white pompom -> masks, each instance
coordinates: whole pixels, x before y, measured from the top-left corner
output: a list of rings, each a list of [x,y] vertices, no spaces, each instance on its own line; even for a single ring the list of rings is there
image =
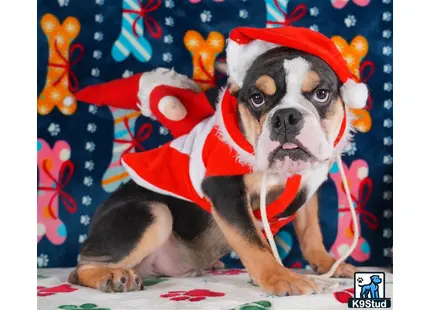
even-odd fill
[[[174,121],[179,121],[185,118],[187,114],[187,110],[179,99],[173,96],[165,96],[159,101],[158,108],[161,113],[162,114],[168,119]]]
[[[365,107],[368,97],[368,91],[367,86],[363,83],[357,83],[351,79],[348,79],[346,83],[345,82],[341,88],[341,95],[343,100],[348,107],[354,109],[361,109]]]
[[[158,68],[148,72],[144,73],[140,78],[139,83],[139,87],[138,96],[140,103],[137,104],[143,116],[149,117],[155,120],[156,119],[151,110],[150,99],[151,92],[158,86],[162,85],[175,87],[176,88],[193,90],[196,93],[201,91],[199,86],[191,79],[184,75],[180,74],[176,72],[172,69],[162,68]],[[186,112],[184,106],[182,111],[176,114],[175,117],[181,116],[185,117]],[[180,100],[176,98],[176,100]]]

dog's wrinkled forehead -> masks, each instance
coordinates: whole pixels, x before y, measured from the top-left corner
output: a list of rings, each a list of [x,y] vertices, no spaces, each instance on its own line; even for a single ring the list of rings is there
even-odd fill
[[[297,101],[300,95],[304,93],[310,92],[317,88],[322,88],[330,90],[333,98],[336,98],[339,94],[340,81],[330,66],[318,57],[296,50],[284,47],[280,47],[268,51],[258,57],[247,71],[242,88],[239,93],[239,98],[242,102],[246,102],[247,97],[255,91],[259,91],[264,93],[268,100],[264,108],[255,112],[258,114],[263,114],[276,105],[280,100],[286,96],[293,100]],[[323,107],[316,107],[317,111],[323,119],[327,106]],[[254,115],[258,118],[260,116]]]

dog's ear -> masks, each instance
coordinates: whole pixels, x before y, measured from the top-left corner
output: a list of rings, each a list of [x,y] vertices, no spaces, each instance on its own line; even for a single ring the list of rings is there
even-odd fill
[[[227,76],[228,76],[228,66],[225,60],[217,60],[215,63],[215,69],[219,72]],[[231,78],[228,78],[227,81],[227,86],[230,92],[233,96],[236,96],[238,92],[240,89],[240,88],[236,83],[235,84]]]
[[[228,79],[227,84],[227,86],[230,92],[233,96],[237,97],[238,93],[240,89],[240,87],[232,81],[230,80],[232,79]]]
[[[227,62],[224,61],[226,60],[217,60],[215,63],[215,69],[223,74],[228,76],[228,67]],[[233,80],[229,77],[227,80],[227,87],[230,92],[233,96],[236,96],[240,89],[240,88],[237,84],[233,82]]]

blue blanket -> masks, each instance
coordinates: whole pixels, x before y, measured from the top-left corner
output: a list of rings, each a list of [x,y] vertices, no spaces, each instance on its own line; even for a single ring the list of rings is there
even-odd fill
[[[129,179],[122,168],[114,164],[122,151],[140,151],[154,148],[170,140],[168,132],[155,121],[130,112],[95,106],[75,101],[73,93],[87,86],[147,71],[157,67],[168,67],[195,79],[206,89],[226,82],[213,73],[213,63],[202,64],[195,60],[202,49],[189,51],[184,43],[195,38],[204,47],[210,40],[210,33],[227,38],[230,30],[236,26],[275,27],[291,24],[310,28],[328,35],[341,50],[353,73],[359,79],[368,83],[371,95],[366,109],[354,111],[359,117],[355,125],[358,132],[354,142],[343,159],[351,186],[355,205],[360,217],[361,240],[349,261],[358,265],[388,266],[391,262],[392,233],[392,0],[202,0],[60,0],[56,1],[38,0],[38,7],[38,181],[38,267],[63,267],[76,265],[80,246],[87,236],[88,225],[97,207],[117,188]],[[337,258],[352,240],[351,218],[345,202],[345,195],[340,185],[338,167],[333,165],[328,181],[320,189],[320,216],[325,246]],[[286,266],[302,268],[307,267],[290,224],[277,235],[277,243]],[[234,253],[224,258],[229,266],[237,266],[241,263]],[[211,49],[207,50],[217,59],[225,57],[224,50]],[[128,118],[128,127],[120,126],[118,120]],[[133,138],[140,146],[130,143]]]

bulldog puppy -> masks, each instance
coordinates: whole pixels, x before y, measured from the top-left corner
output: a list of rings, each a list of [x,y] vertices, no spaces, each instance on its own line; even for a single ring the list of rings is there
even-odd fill
[[[268,204],[273,201],[283,192],[286,178],[295,172],[303,176],[299,191],[290,206],[277,217],[283,218],[296,213],[293,223],[304,256],[318,273],[326,273],[335,261],[324,247],[318,219],[318,204],[315,192],[327,177],[329,168],[335,157],[345,145],[345,140],[336,150],[333,143],[339,133],[346,108],[340,93],[341,83],[329,65],[319,58],[303,52],[279,46],[257,57],[247,71],[242,87],[229,83],[230,92],[238,99],[237,112],[240,131],[255,150],[254,172],[246,175],[232,176],[212,176],[204,178],[201,185],[204,195],[212,203],[212,213],[205,211],[195,203],[144,188],[131,181],[125,184],[108,198],[98,209],[93,217],[88,237],[81,250],[79,263],[69,277],[71,283],[94,288],[107,292],[124,292],[144,289],[142,278],[150,276],[199,276],[206,269],[219,265],[219,259],[233,249],[239,255],[251,278],[268,293],[280,295],[310,294],[319,291],[314,281],[278,264],[259,228],[252,211],[259,208],[261,179],[264,172],[269,174],[266,199]],[[355,271],[354,267],[348,264],[341,264],[334,275],[352,277]]]

